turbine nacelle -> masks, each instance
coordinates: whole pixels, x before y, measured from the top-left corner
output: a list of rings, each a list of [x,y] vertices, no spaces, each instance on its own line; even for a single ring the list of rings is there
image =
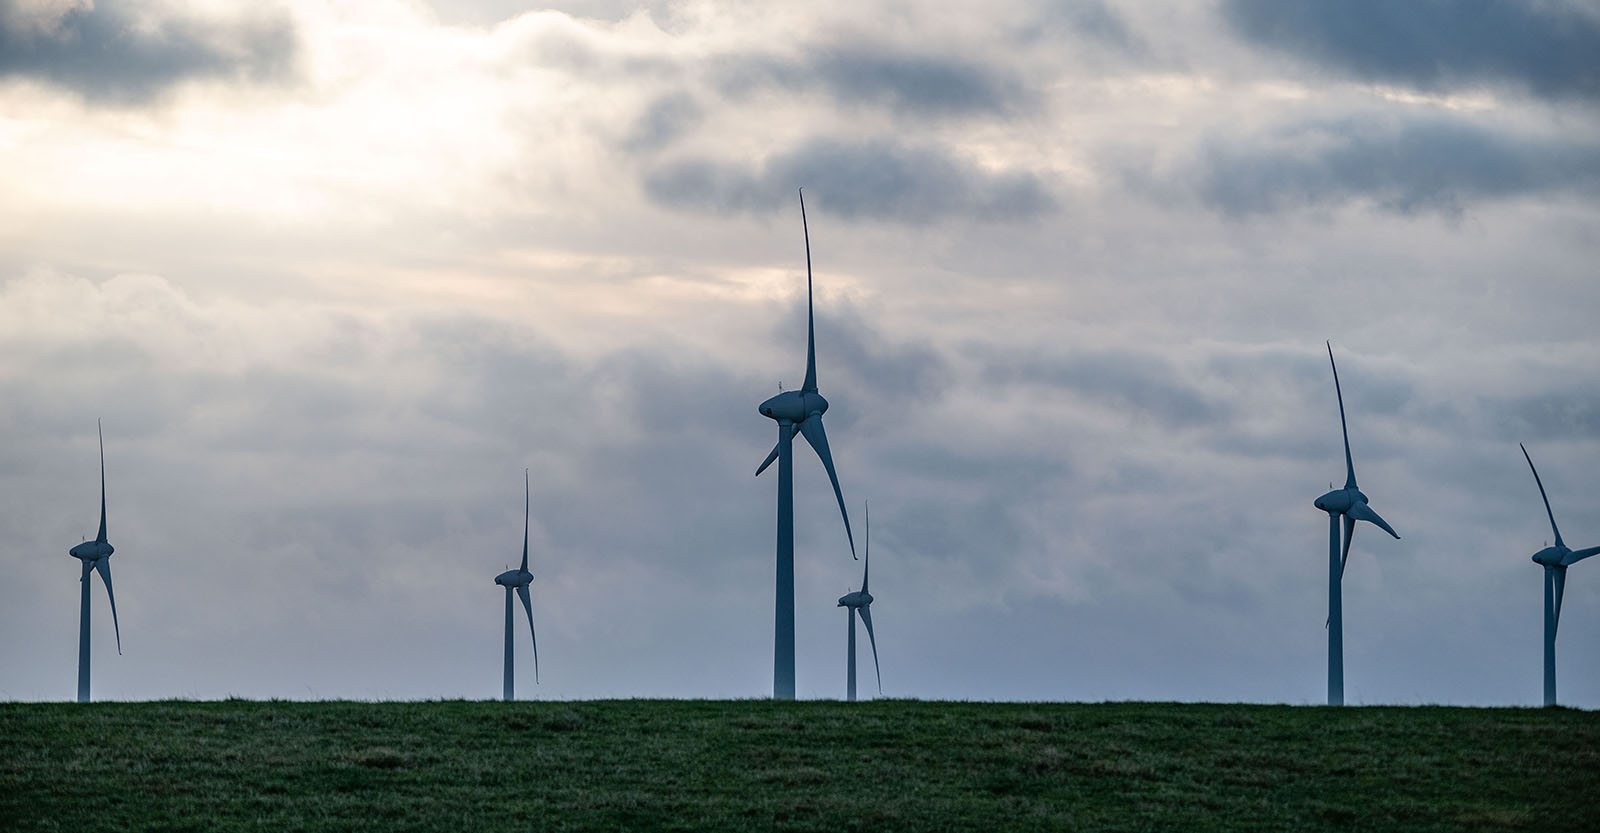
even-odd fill
[[[839,598],[836,606],[860,608],[870,605],[873,600],[873,596],[863,591],[855,591]]]
[[[508,570],[496,576],[494,580],[495,584],[511,588],[521,587],[530,584],[533,579],[531,572],[520,569],[516,570]]]
[[[787,391],[771,397],[760,405],[759,410],[762,415],[779,421],[786,421],[797,424],[814,415],[819,416],[827,411],[829,402],[818,391],[801,391]]]
[[[1340,514],[1347,512],[1356,501],[1367,503],[1367,497],[1357,489],[1336,489],[1326,493],[1315,500],[1313,505],[1320,510]]]
[[[1570,549],[1564,546],[1551,546],[1541,550],[1531,557],[1533,561],[1542,565],[1551,567],[1564,566],[1573,553]]]
[[[69,555],[85,561],[94,561],[104,557],[108,557],[114,553],[114,548],[109,542],[95,541],[87,541],[73,547],[69,551]]]

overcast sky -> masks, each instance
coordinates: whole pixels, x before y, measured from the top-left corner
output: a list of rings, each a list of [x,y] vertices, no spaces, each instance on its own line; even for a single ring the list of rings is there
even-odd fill
[[[98,524],[95,418],[104,418],[113,568],[125,654],[117,656],[103,586],[93,588],[95,698],[489,698],[500,694],[503,592],[491,580],[520,557],[523,467],[531,468],[533,597],[543,683],[534,685],[526,631],[517,634],[521,697],[759,697],[771,694],[776,469],[754,478],[777,433],[755,406],[805,375],[804,260],[796,187],[806,186],[816,278],[817,362],[828,431],[859,543],[862,501],[871,500],[874,616],[886,695],[929,698],[1322,702],[1326,687],[1327,518],[1311,502],[1345,475],[1326,339],[1338,357],[1360,485],[1403,540],[1360,526],[1343,586],[1349,702],[1535,705],[1541,697],[1543,573],[1529,558],[1552,537],[1518,441],[1532,452],[1569,545],[1600,545],[1600,3],[1253,0],[968,4],[583,2],[539,10],[506,0],[170,4],[108,0],[0,0],[0,700],[74,697],[80,565],[66,553]],[[834,600],[861,583],[821,465],[796,446],[798,695],[843,697],[846,618]],[[1557,647],[1560,700],[1600,708],[1600,558],[1571,568]]]

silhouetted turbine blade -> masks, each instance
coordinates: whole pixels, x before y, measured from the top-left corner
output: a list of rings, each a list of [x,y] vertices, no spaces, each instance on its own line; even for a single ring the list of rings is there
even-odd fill
[[[818,391],[816,378],[815,357],[814,322],[812,295],[812,274],[811,257],[809,247],[809,235],[803,199],[803,189],[800,189],[800,203],[805,239],[808,285],[808,348],[806,376],[802,387],[802,391],[813,392]]]
[[[1554,584],[1553,575],[1556,569],[1549,565],[1544,565],[1545,581],[1544,595],[1546,627],[1554,627]]]
[[[1396,539],[1401,538],[1387,522],[1382,519],[1367,503],[1355,502],[1347,512],[1347,516],[1372,523],[1387,532]]]
[[[853,538],[842,493],[820,416],[812,415],[800,423],[800,428],[806,439],[816,452],[821,460],[831,481],[846,529],[851,549],[853,559],[856,558],[853,542]]]
[[[114,627],[119,655],[122,653],[120,647],[120,627],[118,621],[111,575],[109,564],[109,557],[101,557],[95,563],[95,569],[99,572],[106,587],[113,614]]]
[[[881,670],[878,665],[878,657],[876,652],[875,639],[870,613],[870,604],[859,607],[859,612],[868,633],[873,652],[875,671],[877,677],[879,694],[881,694]]]
[[[532,639],[536,678],[536,685],[539,680],[537,641],[532,618],[530,593],[527,585],[517,585],[516,590],[526,613],[530,628],[530,635]]]
[[[1570,556],[1567,557],[1563,566],[1571,564],[1583,559],[1600,553],[1600,547],[1593,547],[1580,550],[1572,551]]]
[[[529,519],[531,512],[531,487],[529,483],[528,469],[525,469],[525,519],[524,542],[521,565],[520,569],[525,572],[528,570],[528,549],[529,527]]]
[[[1344,535],[1342,552],[1340,564],[1340,580],[1342,581],[1349,553],[1355,525],[1355,518],[1348,514],[1343,517],[1343,527]]]
[[[755,475],[758,476],[775,461],[776,461],[779,455],[779,444],[776,443],[772,451],[758,468]],[[798,424],[793,427],[790,436],[791,441],[800,431],[800,427]]]
[[[864,546],[864,563],[863,582],[861,590],[862,593],[868,593],[868,587],[870,564],[870,507],[868,503],[864,502],[865,521]]]
[[[102,498],[101,515],[96,542],[105,543],[107,539],[106,494],[103,437],[103,430],[100,426],[100,420],[97,419],[97,433],[100,439],[100,450]]]
[[[1561,536],[1554,520],[1548,499],[1536,469],[1524,445],[1519,442],[1519,448],[1521,448],[1529,464],[1535,478],[1551,524],[1556,546],[1564,546]]]
[[[1331,341],[1328,341],[1327,346],[1336,386],[1336,394],[1338,398],[1341,420],[1341,428],[1344,440],[1344,447],[1347,464],[1347,481],[1344,487],[1348,489],[1357,487],[1350,448],[1344,407],[1342,401],[1342,390],[1339,384],[1336,365],[1331,350]]]
[[[1556,567],[1553,572],[1554,576],[1555,600],[1554,608],[1555,622],[1558,629],[1561,611],[1566,573],[1566,567]]]

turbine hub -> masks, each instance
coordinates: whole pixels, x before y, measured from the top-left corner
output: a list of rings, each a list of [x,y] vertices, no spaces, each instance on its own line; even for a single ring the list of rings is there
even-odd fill
[[[519,570],[508,570],[496,576],[494,580],[497,585],[513,588],[530,584],[533,578],[531,572]]]
[[[862,591],[855,591],[839,598],[837,606],[858,608],[867,606],[873,601],[873,597],[869,594]]]
[[[1313,505],[1318,509],[1343,515],[1353,504],[1355,498],[1350,489],[1337,489],[1326,493],[1315,500]]]
[[[108,557],[114,552],[114,548],[109,542],[87,541],[74,546],[69,551],[69,555],[87,561],[93,561],[103,557]]]
[[[769,398],[758,407],[762,415],[775,420],[792,422],[798,424],[813,415],[825,413],[828,408],[828,401],[817,391],[787,391]]]
[[[1571,553],[1570,549],[1563,547],[1552,546],[1542,549],[1531,557],[1534,562],[1547,566],[1562,566],[1566,557]]]

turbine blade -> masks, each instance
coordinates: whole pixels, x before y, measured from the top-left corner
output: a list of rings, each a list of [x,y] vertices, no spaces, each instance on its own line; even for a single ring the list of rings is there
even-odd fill
[[[531,513],[531,487],[529,483],[528,469],[525,469],[525,519],[524,542],[521,565],[520,569],[525,573],[528,568],[528,548],[529,526],[529,517]]]
[[[1350,489],[1357,487],[1348,437],[1348,433],[1345,412],[1342,400],[1342,390],[1339,383],[1336,366],[1331,349],[1331,341],[1328,341],[1327,347],[1336,385],[1336,394],[1338,398],[1341,420],[1341,426],[1344,442],[1344,447],[1347,465],[1347,481],[1344,488]]]
[[[1529,464],[1535,478],[1551,524],[1556,546],[1564,546],[1562,539],[1553,517],[1548,498],[1538,474],[1524,445],[1519,442],[1519,448],[1521,448]]]
[[[876,652],[875,639],[870,613],[870,604],[859,607],[859,612],[868,633],[873,653],[875,672],[877,676],[879,694],[882,694],[881,685],[881,670],[878,664],[878,657]]]
[[[817,392],[815,360],[814,317],[812,295],[812,274],[811,257],[809,247],[809,236],[803,199],[803,189],[800,189],[800,203],[805,241],[808,287],[808,343],[806,376],[801,391],[812,392]]]
[[[1545,580],[1544,585],[1544,605],[1545,623],[1547,628],[1552,628],[1554,624],[1554,605],[1553,576],[1555,568],[1549,565],[1545,565],[1544,570]]]
[[[100,425],[100,420],[97,419],[97,434],[99,435],[101,471],[102,502],[99,528],[96,541],[100,543],[106,543],[107,538],[106,495],[103,438],[103,430]]]
[[[120,627],[118,622],[111,574],[109,566],[109,556],[99,558],[95,563],[95,569],[99,572],[106,587],[113,614],[114,630],[116,634],[118,653],[121,654],[120,641]]]
[[[841,490],[820,416],[812,415],[800,423],[799,427],[808,442],[817,453],[823,464],[831,481],[846,529],[853,558],[856,558],[852,534]]]
[[[1354,531],[1356,519],[1347,513],[1343,518],[1343,525],[1344,535],[1343,546],[1340,564],[1340,580],[1342,581]]]
[[[1554,613],[1556,626],[1559,627],[1566,572],[1565,566],[1553,568],[1555,596]]]
[[[530,628],[530,635],[532,639],[534,660],[536,676],[536,685],[539,681],[539,671],[536,634],[535,635],[531,609],[531,601],[530,594],[527,584],[519,585],[516,589],[526,613]]]
[[[772,451],[758,468],[755,475],[758,476],[775,461],[776,461],[779,455],[779,445],[776,443]],[[793,428],[790,435],[791,440],[799,433],[800,428],[797,423]]]
[[[864,501],[865,522],[864,543],[864,563],[863,582],[861,590],[862,593],[868,593],[868,585],[870,565],[870,504]]]
[[[1572,564],[1583,559],[1600,553],[1600,546],[1573,551],[1570,556],[1565,560],[1564,566]]]
[[[1387,532],[1397,539],[1401,538],[1390,525],[1386,522],[1367,504],[1359,502],[1354,502],[1346,514],[1347,519],[1363,520],[1374,524]]]

